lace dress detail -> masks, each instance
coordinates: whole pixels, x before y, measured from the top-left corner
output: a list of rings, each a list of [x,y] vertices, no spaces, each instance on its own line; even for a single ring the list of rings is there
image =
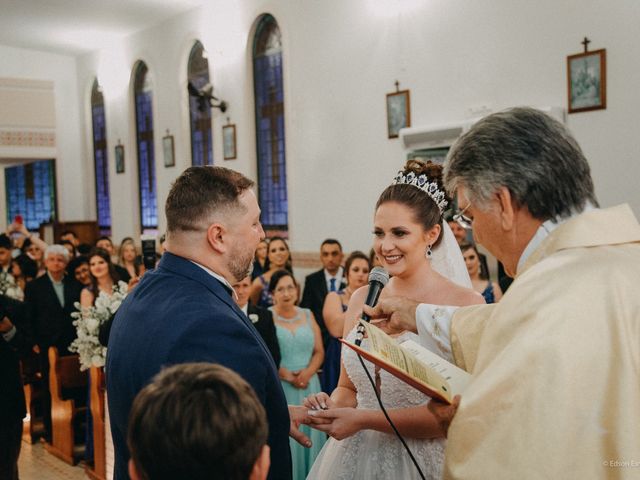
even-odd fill
[[[390,479],[416,479],[420,478],[407,452],[394,434],[388,434],[371,430],[363,430],[341,441],[329,439],[318,457],[307,479]],[[388,410],[422,405],[430,401],[428,397],[385,371],[380,369],[380,387],[382,402]],[[404,438],[427,479],[441,479],[444,456],[445,439],[423,440]],[[357,390],[357,408],[379,410],[379,406],[373,389],[355,353],[351,349],[343,348],[342,357],[347,373]],[[408,332],[397,338],[399,342],[418,337]],[[364,359],[365,365],[374,379],[375,366]],[[355,329],[346,337],[350,341],[355,341]],[[365,348],[369,346],[366,338],[361,345]]]

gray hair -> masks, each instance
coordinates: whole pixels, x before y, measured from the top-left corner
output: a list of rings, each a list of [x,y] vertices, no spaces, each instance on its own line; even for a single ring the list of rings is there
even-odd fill
[[[66,262],[70,261],[69,260],[69,251],[64,246],[57,244],[49,245],[46,249],[44,253],[44,257],[45,261],[50,255],[62,255]]]
[[[507,188],[519,206],[526,206],[533,217],[540,220],[564,218],[583,210],[587,201],[598,207],[588,163],[576,141],[561,123],[540,111],[532,108],[520,107],[493,114],[479,121],[453,145],[447,157],[444,170],[445,184],[448,191],[453,193],[462,185],[469,194],[468,200],[481,206],[487,204],[491,196],[502,187]]]

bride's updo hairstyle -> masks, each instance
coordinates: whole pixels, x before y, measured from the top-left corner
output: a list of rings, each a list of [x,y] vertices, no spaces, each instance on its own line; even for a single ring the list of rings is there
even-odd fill
[[[421,175],[426,175],[426,182],[432,184],[431,189],[435,194],[444,195],[443,199],[448,202],[443,185],[442,173],[443,167],[430,161],[425,161],[417,159],[408,160],[403,170],[399,172],[395,183],[386,188],[380,196],[376,204],[376,210],[383,204],[389,202],[396,202],[406,206],[411,209],[415,221],[423,226],[426,232],[437,224],[443,227],[443,217],[439,206],[431,195],[424,190],[422,186],[418,186],[415,180],[413,184],[407,183],[410,178],[419,179]],[[441,233],[433,246],[438,245],[442,237]],[[433,185],[437,185],[437,191]],[[402,177],[402,181],[397,180]]]

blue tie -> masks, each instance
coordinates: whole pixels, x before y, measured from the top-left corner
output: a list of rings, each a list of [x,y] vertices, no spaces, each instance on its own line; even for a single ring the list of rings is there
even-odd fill
[[[331,278],[330,281],[330,290],[331,292],[335,292],[336,290],[336,280],[335,278]]]

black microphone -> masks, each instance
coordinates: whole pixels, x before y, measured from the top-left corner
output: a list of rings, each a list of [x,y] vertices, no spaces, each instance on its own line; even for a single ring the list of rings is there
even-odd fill
[[[376,305],[382,290],[389,280],[389,275],[387,271],[380,267],[374,267],[369,274],[368,281],[369,279],[369,287],[365,303],[365,305],[372,307]],[[357,328],[357,334],[355,342],[356,346],[360,346],[365,332],[364,327],[359,324]],[[368,322],[370,321],[370,317],[363,312],[360,319]]]

